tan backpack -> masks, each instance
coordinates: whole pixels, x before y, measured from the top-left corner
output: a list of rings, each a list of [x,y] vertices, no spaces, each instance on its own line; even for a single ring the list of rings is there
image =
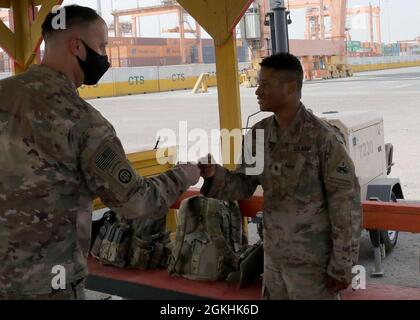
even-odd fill
[[[232,272],[238,269],[238,263],[243,248],[242,241],[242,216],[237,202],[227,202],[201,196],[195,196],[184,200],[181,204],[179,211],[179,217],[180,221],[177,226],[175,243],[172,251],[172,255],[168,270],[171,275],[183,277],[194,280],[203,280],[214,281],[224,279]]]

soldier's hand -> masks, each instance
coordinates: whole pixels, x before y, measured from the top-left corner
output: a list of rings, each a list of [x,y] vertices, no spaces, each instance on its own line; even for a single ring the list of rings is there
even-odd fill
[[[180,168],[186,173],[189,185],[194,185],[199,181],[200,175],[200,171],[199,167],[195,164],[189,162],[187,163],[178,163],[177,166],[178,167]]]
[[[216,172],[216,166],[215,161],[211,154],[206,155],[208,156],[199,159],[198,162],[198,166],[200,170],[200,173],[203,178],[209,178],[214,176]]]
[[[350,284],[345,282],[342,282],[336,279],[329,276],[328,275],[327,283],[327,287],[329,290],[333,292],[338,292],[347,289]]]

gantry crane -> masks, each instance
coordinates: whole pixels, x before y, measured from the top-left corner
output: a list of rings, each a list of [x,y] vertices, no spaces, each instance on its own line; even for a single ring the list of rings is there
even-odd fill
[[[306,9],[306,25],[305,40],[290,40],[289,43],[290,52],[300,57],[305,71],[305,79],[311,79],[315,77],[327,78],[334,77],[343,77],[352,75],[351,69],[346,63],[346,44],[348,29],[346,29],[346,22],[347,16],[367,13],[369,16],[369,26],[370,46],[375,53],[380,53],[381,44],[375,46],[373,26],[373,20],[376,19],[376,37],[379,44],[381,43],[380,23],[380,8],[371,6],[356,8],[347,8],[347,0],[288,0],[285,4],[287,10],[296,9]],[[261,37],[257,40],[251,42],[254,57],[259,58],[270,54],[274,49],[274,43],[269,41],[272,36],[273,23],[264,23],[275,0],[254,0],[252,12],[258,11],[260,16]],[[330,19],[331,30],[326,30],[325,17]]]
[[[330,39],[326,34],[324,20],[327,17],[331,17],[332,13],[328,6],[311,6],[307,8],[306,17],[306,27],[305,38],[309,40]],[[369,32],[370,46],[373,52],[380,53],[380,48],[378,51],[378,46],[375,46],[374,19],[375,23],[376,38],[378,43],[381,44],[380,14],[380,7],[374,7],[370,5],[365,7],[347,8],[346,11],[346,16],[365,14],[368,15],[367,27]],[[351,25],[349,29],[345,29],[346,32],[351,30]]]
[[[137,37],[137,19],[147,16],[153,16],[171,13],[176,13],[178,16],[178,24],[177,29],[180,35],[180,41],[181,63],[184,64],[187,62],[187,56],[185,40],[185,33],[187,33],[185,26],[186,21],[185,16],[186,12],[177,1],[171,0],[162,0],[160,5],[123,10],[114,10],[112,13],[114,19],[115,37],[122,37],[120,26],[120,17],[125,16],[130,16],[132,20],[132,32],[134,37]],[[202,64],[203,58],[203,50],[201,38],[201,26],[196,22],[195,28],[195,32],[197,40],[198,56],[198,62]]]

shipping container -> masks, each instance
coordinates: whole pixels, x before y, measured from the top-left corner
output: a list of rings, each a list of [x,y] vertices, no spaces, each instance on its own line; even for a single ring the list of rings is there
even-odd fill
[[[137,46],[127,46],[127,57],[129,58],[133,58],[140,57],[138,58],[147,57],[160,57],[160,52],[161,46],[145,45],[144,46],[140,45],[135,45]]]
[[[214,47],[214,43],[213,39],[202,39],[203,48],[204,46],[209,47]]]
[[[121,59],[121,67],[130,67],[151,66],[156,66],[173,65],[177,65],[181,64],[181,57],[148,57],[146,58],[135,58]]]
[[[134,45],[138,45],[149,46],[149,45],[154,46],[166,46],[167,44],[167,39],[165,38],[133,38],[133,43]]]
[[[248,62],[249,60],[249,56],[248,47],[246,46],[240,46],[238,47],[237,48],[237,52],[238,62]]]
[[[112,58],[108,61],[110,61],[111,67],[116,68],[122,67],[121,63],[121,59],[116,58]]]
[[[134,44],[134,38],[122,37],[109,37],[108,42],[109,46],[117,46],[126,45],[130,45]]]
[[[203,63],[207,64],[214,63],[215,63],[215,51],[214,47],[203,47]]]
[[[106,50],[113,67],[150,66],[172,65],[181,63],[181,56],[180,39],[176,38],[110,38],[110,47]],[[197,39],[185,39],[185,57],[186,63],[198,63],[198,46]],[[215,63],[215,51],[213,39],[202,39],[203,51],[203,63]],[[239,41],[237,43],[237,50],[238,62],[249,62],[249,53],[246,43]],[[114,45],[120,43],[122,45]]]
[[[179,56],[181,55],[181,51],[180,47],[174,46],[166,46],[160,48],[160,57],[173,56]],[[188,48],[186,48],[186,51],[188,51]]]
[[[359,41],[347,41],[346,44],[347,48],[361,48],[362,46],[361,42]]]
[[[170,46],[180,46],[180,39],[178,38],[168,38],[167,41],[167,45]],[[197,43],[197,39],[184,38],[184,44],[187,45],[192,45]]]

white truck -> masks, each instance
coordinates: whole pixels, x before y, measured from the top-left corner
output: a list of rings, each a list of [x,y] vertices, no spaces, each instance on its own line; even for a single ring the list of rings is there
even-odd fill
[[[348,151],[355,165],[356,175],[358,176],[361,187],[361,200],[368,200],[388,202],[392,201],[395,202],[404,198],[399,178],[387,178],[391,171],[393,155],[393,146],[389,143],[385,144],[383,119],[378,113],[371,111],[354,111],[340,112],[332,111],[318,114],[318,116],[340,129],[344,136]],[[382,276],[384,272],[381,265],[381,259],[396,246],[398,235],[398,231],[386,230],[368,230],[372,244],[374,248],[375,266],[372,276]]]

